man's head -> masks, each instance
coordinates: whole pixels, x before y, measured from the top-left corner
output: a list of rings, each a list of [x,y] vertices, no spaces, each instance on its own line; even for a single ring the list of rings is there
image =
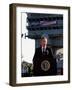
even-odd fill
[[[47,45],[47,41],[48,43],[47,37],[41,37],[40,43],[41,47],[46,47]]]

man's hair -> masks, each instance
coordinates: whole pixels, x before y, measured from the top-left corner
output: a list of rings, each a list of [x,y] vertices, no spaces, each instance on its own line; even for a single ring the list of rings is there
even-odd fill
[[[43,36],[42,35],[41,40],[44,39],[49,39],[45,36]]]

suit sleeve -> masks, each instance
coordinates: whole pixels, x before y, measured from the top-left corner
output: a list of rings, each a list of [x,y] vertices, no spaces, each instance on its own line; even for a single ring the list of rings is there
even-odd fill
[[[50,57],[54,59],[54,57],[53,53],[52,48],[49,48]]]
[[[51,47],[50,49],[50,53],[53,60],[52,59],[53,65],[53,67],[52,67],[54,71],[55,76],[57,73],[57,64],[56,59],[53,54]]]
[[[38,55],[37,54],[37,50],[36,48],[35,53],[33,59],[33,64],[35,62]]]
[[[37,61],[38,57],[38,53],[37,55],[38,51],[36,48],[35,53],[33,59],[33,73],[35,76],[37,71],[37,67],[38,59]]]

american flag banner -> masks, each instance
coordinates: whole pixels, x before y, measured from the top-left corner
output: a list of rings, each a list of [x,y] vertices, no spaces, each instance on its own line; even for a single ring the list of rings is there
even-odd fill
[[[58,22],[56,21],[48,21],[50,22],[46,21],[40,21],[40,25],[45,25],[43,26],[55,24]]]
[[[57,21],[42,21],[38,22],[32,22],[31,25],[35,26],[40,25],[47,26],[45,25],[50,25],[57,24]]]

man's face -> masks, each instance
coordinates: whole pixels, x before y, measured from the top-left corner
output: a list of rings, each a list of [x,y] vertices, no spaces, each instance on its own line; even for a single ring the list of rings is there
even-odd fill
[[[41,46],[43,47],[47,46],[47,38],[43,38],[45,39],[41,39]]]

